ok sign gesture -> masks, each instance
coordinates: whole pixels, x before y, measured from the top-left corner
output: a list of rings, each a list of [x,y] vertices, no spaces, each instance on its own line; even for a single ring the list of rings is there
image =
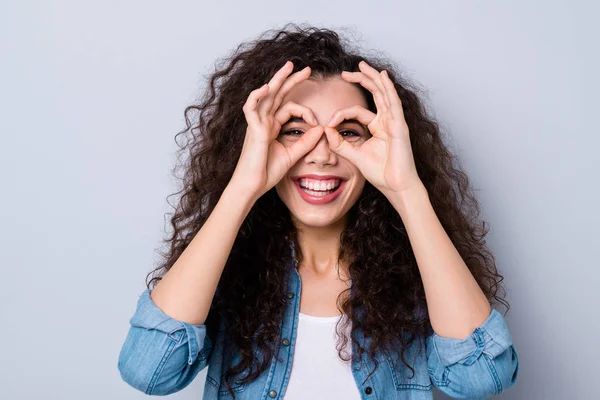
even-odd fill
[[[393,83],[388,76],[386,71],[379,72],[362,60],[359,64],[360,72],[353,72],[343,71],[341,77],[348,82],[357,82],[370,91],[373,95],[377,111],[377,115],[365,108],[357,105],[336,111],[325,130],[331,150],[353,163],[361,172],[365,178],[386,195],[395,192],[401,192],[421,183],[417,173],[410,142],[408,125],[405,120],[401,102]],[[345,119],[356,119],[367,126],[372,136],[360,146],[356,146],[345,140],[334,127]]]

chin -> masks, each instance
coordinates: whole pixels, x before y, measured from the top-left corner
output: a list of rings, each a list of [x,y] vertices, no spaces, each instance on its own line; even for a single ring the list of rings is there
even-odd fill
[[[290,215],[292,219],[296,225],[311,227],[327,227],[339,223],[340,219],[344,218],[346,214],[342,215],[337,215],[333,217],[329,217],[321,216],[313,214],[309,215],[310,214],[300,212],[296,213],[290,209]]]

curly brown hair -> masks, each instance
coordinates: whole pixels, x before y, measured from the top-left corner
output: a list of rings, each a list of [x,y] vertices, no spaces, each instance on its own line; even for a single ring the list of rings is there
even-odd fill
[[[509,306],[499,293],[505,292],[492,255],[485,245],[486,223],[479,220],[479,205],[458,160],[443,142],[438,123],[427,112],[416,86],[400,75],[393,63],[380,57],[366,57],[333,30],[289,23],[282,28],[267,31],[254,41],[242,43],[210,76],[208,89],[201,100],[184,110],[186,129],[176,135],[188,134],[179,151],[190,156],[182,163],[184,174],[180,200],[171,218],[172,234],[164,240],[170,250],[161,253],[162,264],[147,276],[154,275],[147,285],[151,289],[173,265],[209,217],[230,180],[241,153],[247,125],[242,108],[250,92],[266,83],[288,59],[294,63],[294,72],[311,66],[311,79],[323,79],[340,75],[342,71],[359,71],[358,64],[362,59],[378,70],[386,69],[401,99],[418,174],[428,192],[431,203],[442,225],[488,299]],[[406,229],[398,213],[381,193],[367,181],[360,197],[348,212],[348,223],[340,238],[340,259],[347,260],[352,286],[338,297],[338,308],[351,319],[339,319],[345,329],[352,322],[351,340],[377,364],[374,354],[379,348],[398,352],[404,364],[414,371],[404,358],[405,351],[415,341],[432,333],[423,285]],[[273,188],[256,201],[240,229],[222,274],[205,324],[213,343],[220,320],[225,323],[228,351],[236,347],[242,357],[236,366],[229,364],[225,375],[227,388],[234,397],[229,380],[247,370],[241,384],[257,378],[268,366],[272,356],[278,354],[280,343],[278,337],[286,303],[287,274],[291,260],[289,243],[298,244],[297,233],[288,210]],[[363,349],[353,335],[359,326],[366,338],[371,338],[369,349]],[[371,93],[359,85],[372,112],[377,112]],[[341,351],[349,339],[341,333],[337,348],[340,358],[345,359]],[[303,256],[296,245],[296,258],[299,266]]]

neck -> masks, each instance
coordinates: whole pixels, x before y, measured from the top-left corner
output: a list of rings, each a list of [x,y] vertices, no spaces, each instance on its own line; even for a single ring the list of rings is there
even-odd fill
[[[315,226],[297,225],[297,232],[299,251],[296,247],[296,257],[299,261],[298,270],[321,278],[336,277],[339,275],[347,276],[347,269],[345,263],[339,260],[340,236],[344,228],[344,221],[338,221],[338,223],[321,227]]]

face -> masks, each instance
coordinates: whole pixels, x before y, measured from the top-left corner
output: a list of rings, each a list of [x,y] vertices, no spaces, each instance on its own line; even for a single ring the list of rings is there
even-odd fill
[[[275,187],[279,196],[289,209],[293,220],[298,224],[319,227],[331,225],[345,218],[348,211],[358,199],[365,185],[365,179],[356,166],[349,161],[330,150],[326,136],[324,132],[316,146],[302,157],[298,161]],[[292,101],[311,109],[319,124],[326,126],[336,110],[358,105],[367,108],[367,103],[361,91],[355,84],[344,81],[341,77],[333,77],[323,81],[319,81],[308,79],[299,83],[289,91],[281,104]],[[352,145],[359,146],[371,137],[366,127],[357,121],[344,121],[335,128]],[[292,120],[283,125],[277,140],[285,146],[290,145],[313,126],[305,122]]]

